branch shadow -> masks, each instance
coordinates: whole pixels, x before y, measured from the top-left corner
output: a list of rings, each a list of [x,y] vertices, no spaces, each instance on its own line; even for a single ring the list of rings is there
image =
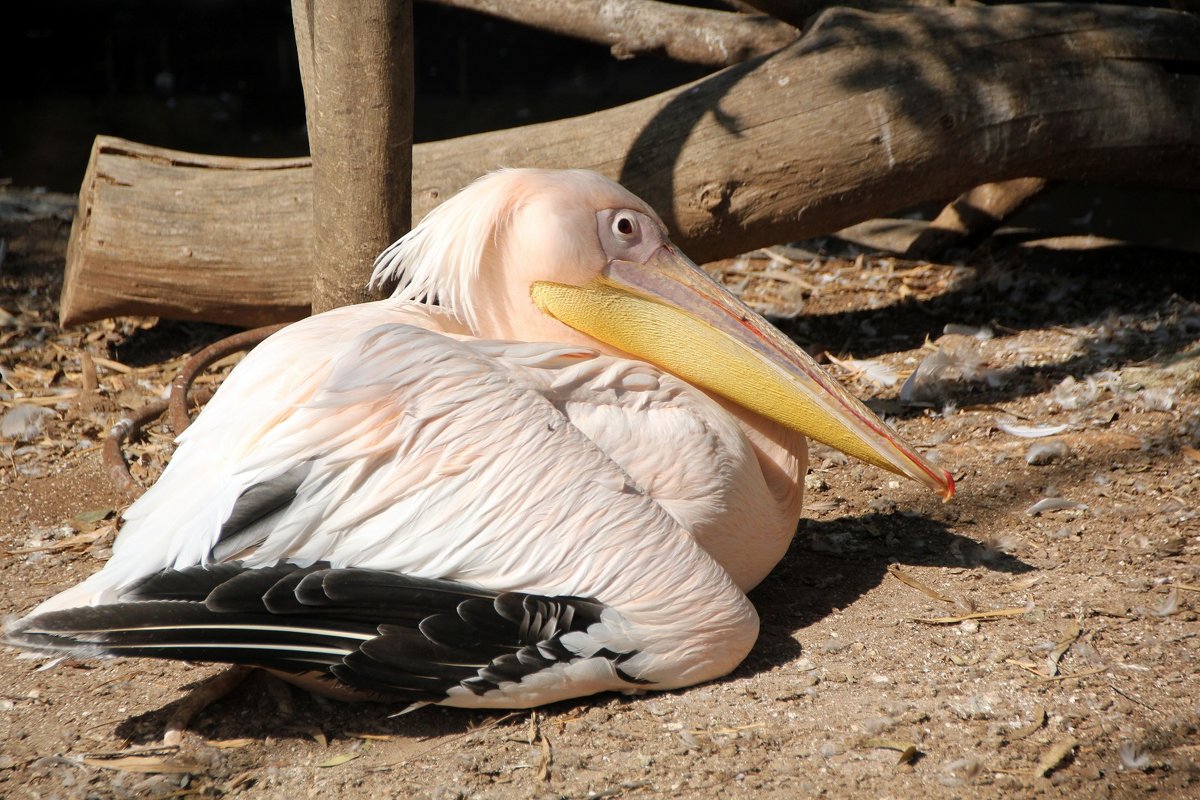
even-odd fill
[[[1200,301],[1200,254],[1128,247],[1062,251],[1039,247],[1014,249],[1002,240],[977,256],[973,274],[942,295],[923,300],[904,300],[877,308],[858,308],[779,321],[780,329],[812,351],[848,352],[861,359],[921,347],[925,339],[936,340],[949,323],[992,327],[1000,340],[1027,331],[1060,327],[1090,328],[1092,333],[1081,337],[1078,351],[1052,363],[994,369],[994,381],[955,384],[952,399],[958,406],[998,404],[1041,393],[1064,379],[1136,364],[1169,365],[1195,344],[1200,330],[1191,314],[1173,314],[1170,309]],[[922,409],[884,400],[867,403],[893,417],[908,418],[922,414]]]
[[[135,368],[156,365],[196,351],[206,346],[243,330],[237,327],[213,323],[159,319],[156,323],[145,328],[139,328],[114,347],[114,357],[120,362]]]
[[[732,677],[745,677],[779,667],[797,658],[804,649],[795,634],[858,600],[885,580],[889,563],[954,568],[982,566],[994,571],[1012,574],[1028,573],[1036,568],[1013,556],[990,551],[974,540],[954,533],[944,521],[897,512],[824,520],[803,519],[796,540],[782,561],[750,596],[759,612],[762,624],[759,642]]]
[[[620,170],[618,181],[636,193],[657,210],[669,230],[679,230],[676,212],[675,169],[687,139],[686,133],[694,129],[705,116],[711,113],[720,125],[734,135],[738,135],[738,121],[720,110],[719,101],[769,56],[761,56],[727,68],[704,79],[705,93],[686,91],[674,96],[640,131],[626,154]],[[713,219],[718,231],[728,220],[728,195],[713,200]]]
[[[416,740],[463,733],[506,715],[505,710],[495,711],[425,707],[408,714],[399,714],[406,708],[402,702],[344,702],[328,699],[291,686],[261,670],[255,670],[239,687],[198,714],[187,729],[207,740],[253,739],[260,741],[268,739],[309,743],[317,730],[329,740],[360,738],[357,734],[388,736],[398,734]],[[159,707],[123,720],[115,728],[116,735],[135,745],[151,745],[159,742],[170,718],[202,681],[180,687],[180,697]],[[280,708],[280,695],[290,707],[286,712]]]

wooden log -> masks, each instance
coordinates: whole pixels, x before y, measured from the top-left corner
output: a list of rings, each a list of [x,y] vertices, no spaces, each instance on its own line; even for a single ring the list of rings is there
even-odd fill
[[[441,5],[479,12],[553,33],[569,36],[609,47],[614,58],[625,59],[641,56],[661,56],[678,61],[708,66],[729,66],[754,56],[773,52],[795,40],[800,32],[797,28],[765,15],[751,15],[691,7],[653,0],[577,0],[567,3],[560,0],[425,0]]]
[[[110,137],[98,137],[94,142],[68,244],[66,271],[59,312],[64,325],[118,315],[140,314],[253,326],[303,318],[309,311],[311,292],[312,197],[310,159],[252,159],[200,156],[133,143]]]
[[[414,149],[413,214],[417,219],[478,175],[499,166],[584,167],[615,177],[661,212],[681,247],[700,262],[834,230],[926,201],[952,197],[981,184],[1028,176],[1200,189],[1200,19],[1176,12],[1116,6],[1029,5],[924,9],[885,17],[834,9],[821,17],[807,36],[774,55],[737,65],[684,87],[624,106],[573,119],[419,145]],[[306,252],[311,235],[305,211],[308,184],[301,161],[266,162],[187,156],[102,138],[97,142],[82,192],[61,310],[64,324],[116,313],[146,313],[257,324],[291,318],[308,298],[304,292],[279,301],[285,273],[309,268],[296,254]],[[239,294],[244,307],[261,291],[257,310],[245,317],[229,312],[230,295]]]

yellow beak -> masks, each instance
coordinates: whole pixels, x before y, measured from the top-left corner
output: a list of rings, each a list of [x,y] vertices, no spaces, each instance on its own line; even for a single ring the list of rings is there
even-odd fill
[[[613,259],[597,278],[582,286],[537,281],[531,288],[531,298],[540,309],[573,328],[667,370],[685,380],[861,460],[921,482],[949,501],[955,490],[952,475],[926,461],[862,403],[847,392],[802,349],[712,279],[668,242],[654,252],[644,264]]]

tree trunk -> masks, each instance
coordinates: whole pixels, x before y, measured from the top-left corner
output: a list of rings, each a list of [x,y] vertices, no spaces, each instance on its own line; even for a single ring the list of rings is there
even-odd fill
[[[366,288],[375,255],[410,228],[411,213],[413,83],[412,0],[293,0],[298,51],[312,60],[300,70],[304,81],[310,149],[312,155],[313,263],[312,309],[314,313],[340,306],[375,299]]]
[[[951,198],[977,185],[1023,177],[1104,181],[1200,188],[1200,19],[1176,12],[1116,6],[1029,5],[924,9],[886,17],[836,9],[822,16],[807,36],[773,55],[737,65],[690,85],[638,102],[574,119],[420,145],[414,150],[413,211],[417,219],[480,174],[499,166],[584,167],[615,177],[661,212],[679,246],[699,262],[824,233],[923,202]],[[276,269],[304,270],[311,233],[306,215],[286,213],[308,202],[308,181],[297,161],[265,162],[198,157],[153,150],[140,159],[128,143],[98,140],[81,195],[62,306],[64,323],[134,312],[259,324],[288,316],[307,298],[294,297],[273,317],[267,304],[277,302]],[[252,319],[234,318],[195,299],[230,289],[228,266],[244,276],[260,264],[264,301]],[[123,230],[121,220],[137,220],[137,230]],[[211,224],[213,214],[229,226]]]

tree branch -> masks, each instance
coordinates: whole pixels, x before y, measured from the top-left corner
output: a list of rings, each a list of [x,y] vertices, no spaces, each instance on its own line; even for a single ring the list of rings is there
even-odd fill
[[[975,246],[1001,226],[1005,220],[1023,209],[1047,188],[1049,182],[1041,178],[1020,178],[978,186],[961,195],[943,209],[929,225],[909,246],[905,254],[908,258],[937,260],[954,248],[963,249]]]
[[[641,56],[662,56],[683,62],[718,67],[731,65],[782,48],[800,36],[797,28],[763,15],[748,15],[689,7],[652,0],[507,0],[425,0],[440,5],[479,12],[554,33],[580,39],[609,47],[615,58],[626,59]]]
[[[836,6],[883,13],[901,13],[917,7],[943,7],[953,5],[954,0],[740,0],[740,4],[803,30],[811,21],[814,16],[829,8]]]

